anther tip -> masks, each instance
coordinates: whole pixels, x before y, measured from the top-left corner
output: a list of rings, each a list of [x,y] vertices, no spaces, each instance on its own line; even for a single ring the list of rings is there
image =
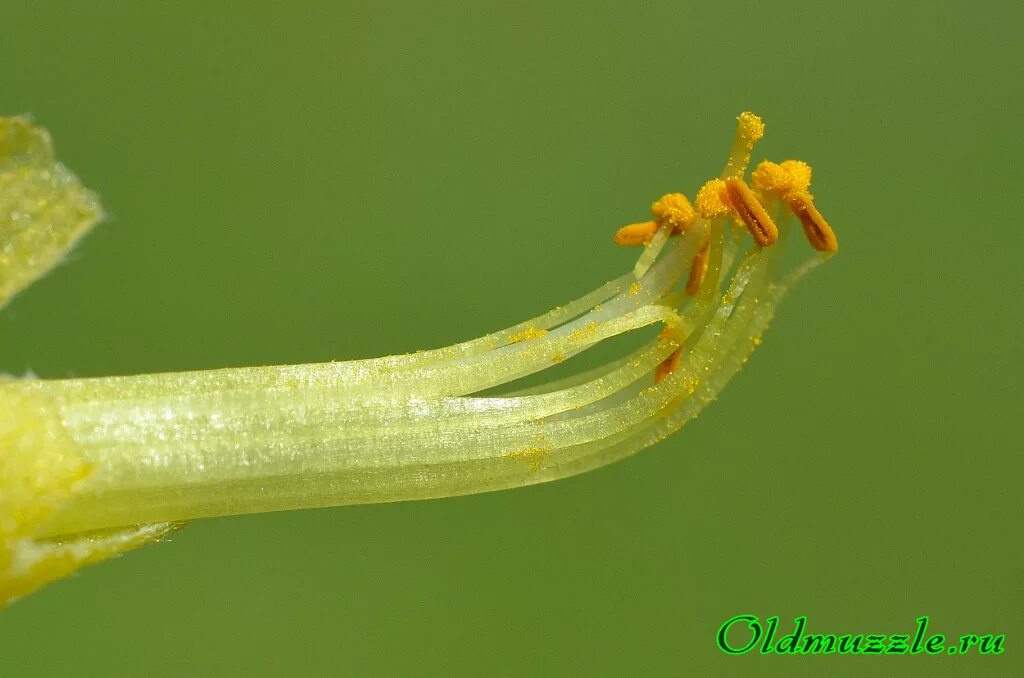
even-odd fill
[[[704,184],[698,192],[696,199],[696,206],[697,210],[702,217],[706,219],[712,219],[716,217],[723,216],[729,212],[729,207],[725,198],[726,183],[720,179],[712,179]]]
[[[677,234],[683,232],[696,220],[696,212],[686,196],[681,193],[670,193],[664,195],[652,204],[651,209],[653,215],[658,222],[670,225]]]
[[[613,239],[615,243],[621,246],[635,246],[650,242],[658,228],[657,222],[653,221],[644,222],[631,224],[621,227],[615,234]]]
[[[773,192],[784,197],[793,192],[807,192],[811,181],[812,169],[807,163],[797,160],[787,160],[781,163],[775,163],[767,160],[761,162],[751,175],[753,185],[763,191]]]

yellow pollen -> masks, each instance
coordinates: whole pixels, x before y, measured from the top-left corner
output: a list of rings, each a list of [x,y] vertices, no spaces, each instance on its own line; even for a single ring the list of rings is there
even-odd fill
[[[596,321],[592,321],[582,328],[577,328],[572,331],[569,336],[571,340],[581,340],[596,332],[598,326]]]
[[[517,333],[510,338],[511,343],[516,343],[533,339],[541,338],[547,334],[547,329],[538,329],[532,326],[528,327],[522,332]]]
[[[752,112],[743,112],[737,117],[738,125],[738,133],[750,141],[751,144],[755,143],[764,136],[765,129],[765,125],[762,119]]]
[[[712,179],[704,184],[698,192],[696,198],[696,208],[701,217],[709,220],[729,213],[729,207],[726,201],[726,183],[720,179]]]
[[[696,213],[686,196],[680,193],[670,193],[663,196],[651,205],[652,213],[659,224],[671,225],[673,234],[679,234],[685,231],[696,219]]]
[[[634,281],[631,285],[629,289],[630,294],[635,296],[638,295],[641,289],[641,285],[639,281]]]
[[[811,182],[812,176],[812,169],[810,165],[805,162],[798,160],[786,160],[781,163],[781,167],[787,172],[792,179],[792,190],[807,192]]]
[[[697,215],[686,196],[680,193],[671,193],[664,195],[652,204],[651,209],[656,221],[651,221],[631,224],[621,227],[614,236],[614,241],[618,244],[624,246],[645,245],[650,243],[657,230],[663,226],[670,228],[670,235],[680,235],[695,221]]]
[[[693,260],[688,280],[685,289],[686,293],[691,296],[696,295],[699,291],[708,269],[709,257],[709,243],[705,243]]]
[[[803,227],[806,237],[816,250],[826,252],[834,252],[838,250],[838,242],[833,230],[813,204],[811,196],[805,193],[793,193],[786,198],[787,204],[800,221]]]
[[[641,245],[650,242],[658,228],[658,223],[654,221],[637,223],[624,226],[617,231],[614,237],[614,242],[619,245],[624,246],[628,246]]]
[[[552,448],[549,446],[540,445],[534,447],[513,451],[507,454],[508,458],[517,460],[526,464],[532,472],[536,472],[541,469]]]
[[[741,179],[732,178],[726,181],[726,190],[730,205],[736,214],[748,229],[756,242],[763,247],[773,244],[778,239],[778,229],[771,218],[749,188]]]
[[[788,160],[781,163],[766,161],[761,162],[751,176],[753,185],[763,191],[767,191],[776,193],[783,197],[795,192],[807,193],[811,181],[812,169],[808,164],[798,160]]]

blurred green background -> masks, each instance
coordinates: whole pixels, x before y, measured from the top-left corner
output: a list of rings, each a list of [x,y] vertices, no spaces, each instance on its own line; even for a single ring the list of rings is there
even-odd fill
[[[61,268],[19,297],[0,318],[0,370],[60,377],[347,359],[448,344],[540,313],[626,270],[635,254],[610,244],[616,226],[644,218],[650,200],[671,189],[689,192],[720,169],[738,112],[754,109],[769,125],[758,157],[799,157],[814,164],[817,202],[840,234],[841,254],[788,297],[761,348],[716,403],[679,435],[623,463],[552,485],[448,500],[196,521],[168,542],[90,569],[26,599],[0,615],[0,672],[5,676],[544,675],[1021,675],[1022,591],[1020,416],[1022,255],[1020,3],[570,3],[192,3],[6,2],[0,27],[0,114],[30,112],[54,134],[59,157],[101,194],[110,216]],[[724,619],[743,613],[809,617],[809,631],[909,633],[922,613],[940,633],[1007,633],[1005,654],[997,657],[725,657],[713,640]]]

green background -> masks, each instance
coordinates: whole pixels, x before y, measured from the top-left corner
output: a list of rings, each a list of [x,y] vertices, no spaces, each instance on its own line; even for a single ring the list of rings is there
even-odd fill
[[[841,254],[792,293],[753,359],[713,405],[683,432],[623,463],[546,486],[439,501],[283,513],[195,522],[168,542],[90,569],[31,596],[0,615],[0,671],[4,676],[227,675],[1019,675],[1024,640],[1020,481],[1022,226],[1020,3],[965,3],[542,3],[73,3],[9,1],[0,18],[0,113],[30,113],[53,132],[59,157],[101,194],[110,216],[58,270],[15,300],[0,319],[0,370],[58,377],[345,359],[442,345],[514,323],[567,300],[628,269],[635,254],[610,244],[616,226],[644,218],[649,201],[670,190],[692,191],[721,167],[737,113],[754,109],[769,125],[758,156],[804,158],[816,167],[814,193],[841,238]],[[940,633],[1007,633],[1006,652],[999,657],[725,657],[714,645],[723,620],[744,613],[809,617],[809,631],[908,633],[923,613]]]

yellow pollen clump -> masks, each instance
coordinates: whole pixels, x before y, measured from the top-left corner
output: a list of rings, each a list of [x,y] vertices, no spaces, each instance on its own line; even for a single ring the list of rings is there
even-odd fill
[[[765,126],[761,118],[751,112],[743,112],[737,119],[736,133],[726,166],[721,175],[722,178],[739,177],[744,175],[752,151],[758,140],[762,138],[765,130]]]
[[[514,451],[507,454],[508,458],[517,460],[526,464],[532,472],[538,472],[542,467],[552,448],[549,446],[538,446]]]
[[[630,294],[634,296],[638,295],[641,289],[641,285],[639,281],[634,281],[631,285],[629,289]]]
[[[761,139],[764,135],[765,129],[765,125],[762,119],[752,112],[743,112],[737,117],[738,125],[738,131],[745,139],[749,139],[752,143]]]
[[[671,226],[675,234],[684,232],[696,220],[696,213],[686,196],[680,193],[670,193],[663,196],[652,204],[651,209],[652,213],[659,224],[666,224]]]
[[[810,185],[812,177],[812,169],[810,165],[805,162],[798,160],[786,160],[781,163],[781,167],[787,172],[792,179],[792,190],[797,191],[807,191]]]
[[[753,185],[763,191],[775,192],[783,197],[795,192],[807,193],[811,181],[812,169],[808,164],[798,160],[788,160],[781,163],[766,161],[761,162],[751,176]]]
[[[514,334],[510,339],[512,343],[517,343],[523,341],[544,337],[547,333],[547,329],[538,329],[532,326],[529,326],[524,331]]]
[[[586,325],[585,327],[573,329],[569,336],[573,340],[581,340],[596,332],[598,326],[596,321],[592,321]]]
[[[698,192],[696,199],[696,208],[701,217],[708,219],[719,217],[729,213],[729,206],[726,200],[725,195],[726,183],[720,179],[712,179],[704,184]]]

